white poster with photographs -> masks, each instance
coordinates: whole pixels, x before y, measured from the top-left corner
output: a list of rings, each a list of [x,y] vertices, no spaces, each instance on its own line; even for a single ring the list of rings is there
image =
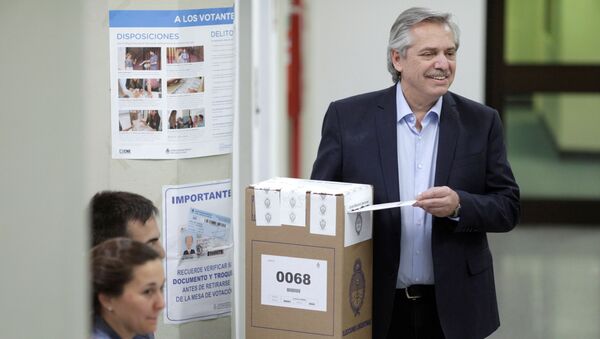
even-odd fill
[[[116,159],[179,159],[232,153],[234,74],[234,7],[188,10],[109,10],[110,40],[111,106],[112,156]]]
[[[166,304],[163,314],[165,323],[175,324],[204,319],[210,319],[229,315],[231,311],[232,294],[233,290],[232,273],[233,248],[231,219],[232,213],[231,180],[223,181],[173,186],[163,186],[163,242],[166,254],[165,267],[166,280],[164,293]]]

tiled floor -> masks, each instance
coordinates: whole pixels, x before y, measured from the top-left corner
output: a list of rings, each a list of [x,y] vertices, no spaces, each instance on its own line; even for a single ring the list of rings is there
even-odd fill
[[[600,339],[600,225],[583,227],[566,225],[538,226],[520,225],[510,233],[502,234],[490,234],[490,243],[494,257],[497,290],[501,317],[501,328],[489,338],[494,339]]]

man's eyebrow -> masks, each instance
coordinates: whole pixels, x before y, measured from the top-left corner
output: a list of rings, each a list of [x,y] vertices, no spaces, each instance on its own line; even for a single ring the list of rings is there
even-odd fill
[[[430,47],[424,47],[418,50],[417,53],[429,52],[446,51],[455,51],[458,49],[454,46],[446,48]]]
[[[159,237],[157,237],[149,239],[146,243],[150,243],[156,241],[160,240],[159,239]]]

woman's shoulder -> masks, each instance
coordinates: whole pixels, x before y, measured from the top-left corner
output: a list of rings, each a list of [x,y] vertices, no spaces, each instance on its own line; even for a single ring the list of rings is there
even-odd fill
[[[100,317],[95,317],[92,332],[91,339],[121,339],[119,335]]]
[[[98,328],[94,328],[91,337],[91,339],[120,339],[120,337],[114,333],[105,331],[105,330]]]

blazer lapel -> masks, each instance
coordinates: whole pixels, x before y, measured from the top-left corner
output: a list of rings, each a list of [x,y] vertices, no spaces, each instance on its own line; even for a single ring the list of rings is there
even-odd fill
[[[387,197],[387,202],[399,201],[398,163],[397,160],[397,127],[396,90],[396,86],[393,86],[384,92],[377,104],[379,110],[375,116],[376,120],[376,125],[377,137],[381,162],[381,166],[383,171],[383,179],[385,186]],[[394,213],[398,213],[398,209],[394,209]]]
[[[458,113],[455,102],[450,93],[446,93],[443,98],[442,111],[439,124],[439,135],[435,179],[434,186],[443,186],[447,184],[453,159],[454,157],[459,130],[458,117]]]

